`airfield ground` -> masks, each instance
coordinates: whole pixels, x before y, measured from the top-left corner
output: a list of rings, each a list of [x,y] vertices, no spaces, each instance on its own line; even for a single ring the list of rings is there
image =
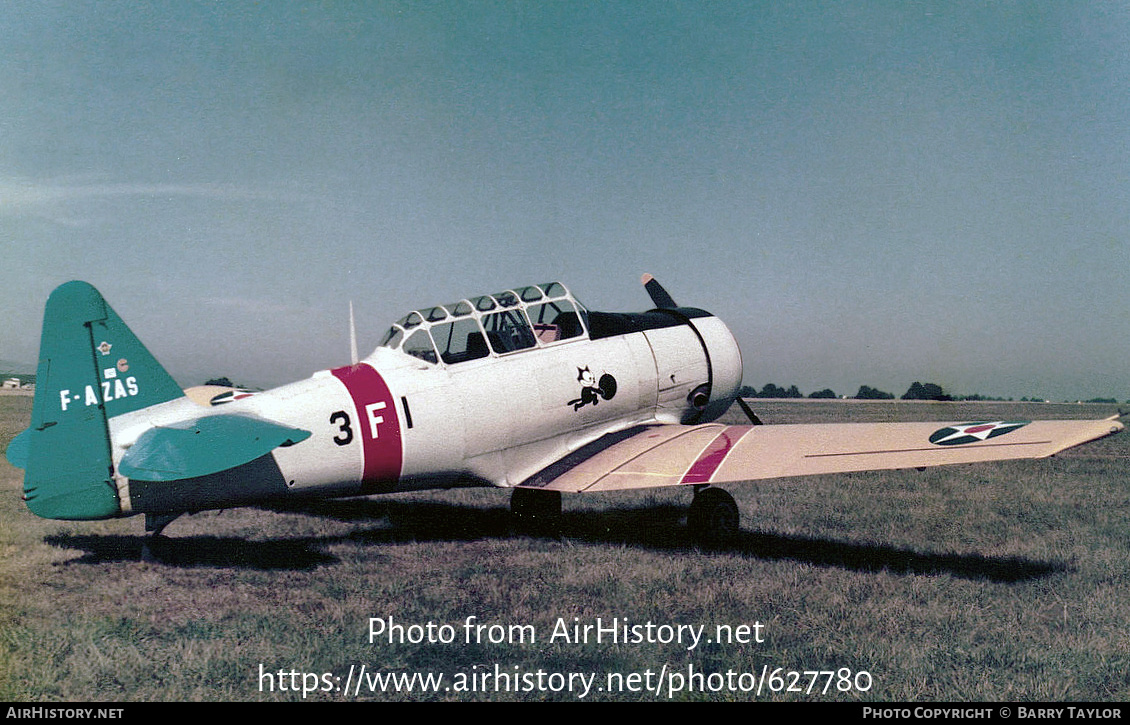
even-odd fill
[[[1127,701],[1130,691],[1130,432],[1046,460],[794,479],[729,486],[743,513],[743,535],[732,550],[705,553],[690,546],[681,523],[690,492],[672,491],[567,497],[561,539],[512,536],[503,491],[465,490],[326,502],[291,511],[243,509],[183,516],[165,530],[172,540],[156,562],[143,560],[142,519],[73,523],[38,520],[20,501],[21,472],[0,460],[0,699],[9,701],[330,700],[594,700]],[[902,419],[952,422],[1025,418],[1107,417],[1117,406],[978,403],[750,401],[766,423]],[[32,397],[0,395],[0,451],[29,420]],[[573,625],[597,625],[634,626],[627,644],[589,630],[588,643],[575,641]],[[384,680],[413,673],[444,677],[438,682]],[[746,641],[719,642],[722,631]],[[384,633],[370,642],[370,622]],[[694,630],[704,637],[689,650]]]

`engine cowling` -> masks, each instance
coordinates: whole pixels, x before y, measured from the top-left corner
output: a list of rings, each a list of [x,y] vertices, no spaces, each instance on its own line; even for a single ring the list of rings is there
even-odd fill
[[[653,311],[647,314],[678,321],[671,325],[644,331],[655,359],[658,391],[656,418],[663,422],[691,424],[711,421],[721,416],[734,400],[742,379],[742,362],[740,350],[732,334],[723,322],[707,312],[691,308],[673,308]]]
[[[704,389],[696,389],[688,402],[698,414],[696,422],[709,422],[721,416],[733,403],[742,382],[743,370],[741,351],[731,331],[718,317],[710,316],[689,318],[688,323],[695,329],[705,353],[709,372],[709,382]]]

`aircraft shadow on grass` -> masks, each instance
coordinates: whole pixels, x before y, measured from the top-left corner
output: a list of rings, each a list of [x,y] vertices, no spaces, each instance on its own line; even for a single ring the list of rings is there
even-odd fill
[[[147,536],[78,534],[45,536],[45,542],[58,548],[80,550],[86,552],[82,557],[69,561],[65,565],[148,561],[168,566],[191,568],[206,567],[275,570],[311,570],[323,565],[336,563],[339,559],[318,550],[329,539],[321,537],[288,538],[265,541],[249,541],[242,537],[192,536],[181,538],[152,538]]]
[[[312,536],[253,542],[240,537],[195,536],[160,538],[154,541],[142,536],[57,535],[45,540],[55,547],[84,550],[87,554],[71,563],[93,564],[148,559],[176,567],[226,567],[271,570],[306,570],[339,562],[338,558],[320,550],[333,544],[353,542],[375,546],[432,541],[471,541],[490,538],[504,539],[515,535],[509,510],[502,508],[485,508],[446,503],[355,499],[294,502],[270,510],[316,516],[344,522],[363,523],[378,522],[383,525],[359,529],[342,536]],[[837,567],[856,571],[919,575],[948,574],[960,578],[1009,583],[1037,579],[1071,568],[1064,564],[1023,558],[923,552],[884,544],[853,544],[833,539],[743,530],[729,546],[698,554],[733,553],[762,560],[789,560],[825,567]],[[682,521],[686,514],[680,505],[655,505],[563,513],[556,537],[602,545],[623,545],[684,554],[696,548]]]

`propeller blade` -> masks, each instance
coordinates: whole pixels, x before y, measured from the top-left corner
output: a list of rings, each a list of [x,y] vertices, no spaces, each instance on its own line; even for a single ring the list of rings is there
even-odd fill
[[[764,423],[756,415],[744,400],[743,398],[737,396],[736,401],[754,425],[763,425]]]
[[[679,307],[670,295],[651,274],[644,274],[641,280],[646,290],[657,308],[664,309],[673,309]]]

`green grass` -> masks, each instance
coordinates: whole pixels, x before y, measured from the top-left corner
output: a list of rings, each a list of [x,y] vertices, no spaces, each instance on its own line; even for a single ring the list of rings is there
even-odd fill
[[[443,672],[449,679],[460,673],[571,672],[619,673],[673,671],[867,670],[873,679],[870,691],[819,693],[675,692],[673,699],[992,701],[1126,700],[1130,695],[1130,599],[1130,435],[1122,434],[1052,460],[780,480],[729,487],[743,511],[743,534],[732,550],[704,553],[690,546],[682,525],[689,491],[651,491],[566,498],[561,540],[512,536],[505,491],[467,490],[324,502],[299,511],[240,509],[181,517],[165,531],[174,540],[159,563],[142,561],[142,520],[70,523],[36,519],[19,500],[21,473],[0,460],[0,698],[8,700],[302,700],[301,692],[278,692],[278,670],[347,677],[351,666],[371,672]],[[766,423],[892,419],[966,420],[1029,417],[1104,417],[1111,406],[756,401]],[[549,642],[555,622],[575,618],[678,625],[764,624],[764,643],[683,645]],[[369,644],[370,616],[408,625],[452,625],[460,644]],[[361,700],[573,700],[570,692],[443,692],[428,694],[361,694]],[[533,625],[539,637],[535,643],[462,643],[463,621],[473,614],[482,625]],[[27,423],[31,398],[0,397],[0,449]],[[593,691],[587,700],[656,700],[655,693]],[[275,676],[275,692],[259,691],[260,665]],[[343,699],[337,690],[308,693],[307,700]]]

